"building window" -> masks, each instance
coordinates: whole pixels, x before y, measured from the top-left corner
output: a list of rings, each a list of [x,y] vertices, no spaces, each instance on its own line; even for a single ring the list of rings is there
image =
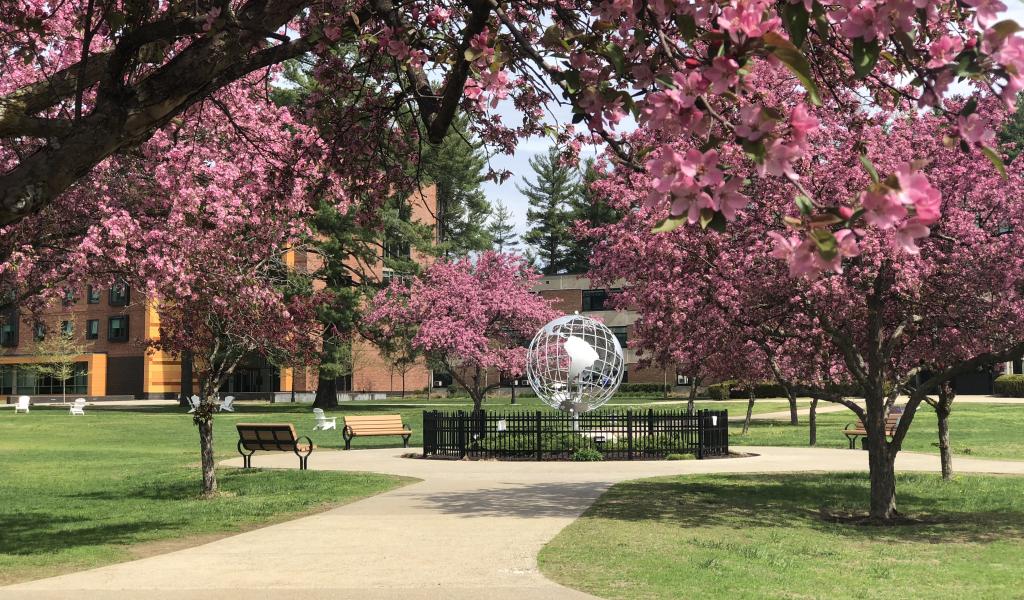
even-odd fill
[[[16,312],[11,312],[6,315],[0,323],[0,346],[9,347],[14,347],[18,345],[18,318]]]
[[[44,341],[46,334],[46,328],[45,324],[41,323],[37,323],[34,328],[34,337],[35,341]]]
[[[628,335],[626,326],[614,326],[609,328],[619,342],[621,346],[624,350],[627,346]]]
[[[94,319],[92,320],[87,320],[86,325],[86,339],[93,340],[98,339],[99,327],[99,320]]]
[[[582,290],[582,311],[598,311],[611,310],[609,302],[613,295],[621,291],[620,289],[604,290],[606,289],[597,289],[593,290]]]
[[[99,304],[101,295],[100,290],[96,287],[89,285],[87,289],[87,304]]]
[[[75,292],[73,289],[66,289],[63,299],[63,303],[65,306],[69,306],[73,305],[76,301]]]
[[[64,336],[69,336],[73,335],[73,327],[72,322],[68,320],[62,321],[60,326],[61,330],[61,334]]]
[[[109,295],[109,304],[112,306],[128,306],[130,299],[130,288],[124,283],[116,283],[110,288]]]
[[[116,317],[110,317],[108,324],[108,340],[113,341],[128,341],[128,331],[129,323],[128,316],[118,316]]]
[[[86,362],[75,362],[74,367],[74,374],[64,382],[51,376],[40,376],[28,369],[20,369],[15,365],[0,366],[0,394],[55,395],[65,391],[69,394],[86,394],[88,390],[88,366]]]

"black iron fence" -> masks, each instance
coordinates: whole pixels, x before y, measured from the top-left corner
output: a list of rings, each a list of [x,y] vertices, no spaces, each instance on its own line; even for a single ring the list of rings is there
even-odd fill
[[[681,411],[652,410],[645,411],[593,412],[574,416],[568,413],[548,412],[480,413],[423,411],[423,446],[425,455],[458,458],[498,458],[532,460],[551,460],[568,459],[579,450],[590,449],[600,452],[606,460],[627,460],[665,457],[670,454],[692,454],[699,458],[728,455],[728,411],[701,411],[691,414]]]

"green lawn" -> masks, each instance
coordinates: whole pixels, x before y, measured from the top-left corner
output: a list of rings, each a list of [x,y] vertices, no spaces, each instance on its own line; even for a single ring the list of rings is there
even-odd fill
[[[954,402],[953,411],[950,417],[950,439],[954,455],[1007,459],[1024,459],[1024,405],[996,404],[966,404],[958,405]],[[809,434],[806,418],[802,416],[800,424],[794,427],[785,422],[752,422],[751,429],[747,436],[740,435],[741,427],[737,424],[731,424],[730,444],[739,445],[807,446]],[[930,406],[923,406],[916,415],[903,445],[904,450],[937,453],[937,426],[934,411]],[[818,447],[848,448],[848,443],[841,431],[846,424],[857,420],[851,411],[818,415]]]
[[[649,479],[618,484],[543,549],[538,560],[543,573],[559,583],[607,598],[638,599],[717,598],[1002,598],[1021,597],[1024,583],[1024,477],[963,476],[945,483],[935,474],[900,474],[897,486],[901,510],[917,516],[920,523],[887,528],[833,522],[823,519],[819,509],[862,511],[868,502],[867,479],[861,474],[782,474],[778,475],[689,476]]]
[[[348,502],[402,485],[412,480],[379,474],[218,469],[222,494],[211,500],[199,500],[198,435],[189,415],[180,409],[99,409],[89,406],[85,417],[69,417],[67,409],[33,408],[29,415],[0,411],[0,535],[0,584],[83,569],[175,547],[168,540],[202,541],[212,535],[234,532]],[[234,421],[293,421],[304,434],[313,426],[308,406],[300,414],[243,405],[239,414],[216,417],[215,444],[219,460],[236,454]],[[317,435],[318,444],[339,447],[340,435]]]

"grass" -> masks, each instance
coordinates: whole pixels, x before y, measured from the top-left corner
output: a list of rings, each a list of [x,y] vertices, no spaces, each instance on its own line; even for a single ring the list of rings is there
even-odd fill
[[[616,485],[544,548],[538,559],[543,573],[557,582],[606,598],[639,599],[715,598],[1001,598],[1020,597],[1024,576],[1024,478],[964,475],[949,483],[931,474],[903,474],[898,477],[899,508],[918,517],[919,523],[886,528],[836,522],[822,517],[821,508],[858,511],[868,504],[867,480],[862,474],[782,474],[778,475],[682,476],[640,480]]]
[[[1024,426],[1024,405],[998,404],[964,404],[957,406],[955,402],[950,419],[950,440],[954,455],[1004,459],[1024,459],[1024,437],[1020,434]],[[802,415],[800,424],[794,427],[782,421],[764,422],[753,421],[749,434],[742,436],[738,423],[731,426],[730,443],[736,445],[807,446],[809,433],[806,417]],[[929,406],[923,406],[918,410],[903,445],[903,450],[934,453],[938,452],[937,424],[934,410]],[[857,421],[852,412],[844,410],[838,413],[819,414],[817,420],[817,439],[819,447],[848,448],[847,438],[841,432],[845,424]]]
[[[176,408],[122,410],[89,408],[85,417],[69,417],[67,409],[33,408],[29,415],[0,412],[0,507],[0,585],[102,565],[202,541],[349,502],[403,485],[412,479],[365,473],[218,469],[221,493],[212,500],[199,500],[198,435],[189,415]],[[303,433],[311,426],[308,406],[302,415],[245,407],[236,415],[220,415],[216,418],[215,443],[218,459],[236,455],[234,421],[294,421]],[[328,436],[317,436],[321,443],[328,442]]]

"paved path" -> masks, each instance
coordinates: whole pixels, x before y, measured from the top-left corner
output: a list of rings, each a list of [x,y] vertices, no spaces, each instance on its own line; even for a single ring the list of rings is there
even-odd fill
[[[401,458],[402,450],[318,451],[311,459],[311,468],[378,472],[417,477],[423,481],[329,511],[233,536],[189,549],[77,573],[0,588],[0,598],[55,599],[61,598],[236,599],[249,600],[273,596],[276,591],[288,597],[308,599],[484,599],[509,600],[593,598],[548,581],[539,573],[535,559],[542,546],[579,515],[614,482],[642,477],[691,473],[768,472],[866,470],[866,453],[851,450],[755,447],[738,449],[758,456],[718,460],[561,463],[426,460]],[[961,472],[1024,474],[1024,462],[955,458],[955,468]],[[937,471],[938,456],[903,452],[898,461],[899,469]],[[293,455],[255,456],[256,467],[295,468]],[[225,462],[239,467],[239,459]]]

